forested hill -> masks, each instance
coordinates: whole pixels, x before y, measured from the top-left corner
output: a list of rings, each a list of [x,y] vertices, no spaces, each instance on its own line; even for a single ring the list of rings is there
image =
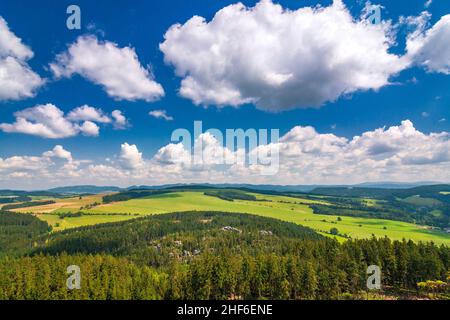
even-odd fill
[[[422,186],[405,189],[393,189],[377,188],[355,187],[325,187],[317,188],[311,191],[311,194],[347,197],[362,197],[380,199],[386,199],[398,197],[399,198],[406,198],[412,196],[420,196],[426,198],[436,198],[450,203],[450,196],[445,193],[450,193],[450,185],[446,184],[441,185],[436,185]]]
[[[18,213],[0,212],[0,257],[6,255],[13,255],[15,256],[29,252],[37,244],[36,242],[41,236],[45,236],[51,229],[47,223],[31,215],[17,214]]]
[[[437,227],[444,230],[450,228],[450,185],[431,185],[427,186],[422,186],[406,189],[353,188],[330,187],[328,188],[317,188],[310,193],[321,196],[327,196],[327,200],[334,203],[332,206],[315,205],[311,206],[316,214],[336,214],[348,216],[367,217],[404,221]],[[376,205],[368,205],[367,199],[372,199]]]
[[[236,237],[256,242],[269,239],[273,240],[281,238],[293,238],[299,240],[324,240],[325,238],[309,228],[271,218],[267,218],[246,214],[240,214],[213,212],[182,212],[169,214],[151,216],[112,224],[97,225],[59,232],[51,235],[46,246],[35,251],[44,253],[57,254],[62,252],[73,253],[106,253],[124,255],[141,250],[146,250],[151,244],[160,243],[165,238],[173,238],[175,242],[178,237],[189,240],[184,244],[185,249],[198,250],[205,249],[209,244],[218,243],[223,246],[226,241],[237,242]],[[224,247],[232,248],[232,242],[229,246]]]
[[[36,243],[31,249],[28,241],[24,245],[29,251],[21,257],[0,258],[0,299],[244,299],[360,299],[366,296],[367,266],[375,264],[381,268],[383,287],[394,295],[417,294],[418,282],[429,280],[445,280],[450,267],[450,249],[444,246],[406,241],[392,241],[388,239],[349,240],[342,244],[332,239],[325,238],[307,228],[273,219],[241,214],[210,212],[186,212],[147,217],[126,222],[93,226],[42,235],[37,226]],[[82,274],[80,290],[66,290],[67,268],[70,264],[79,266]],[[3,212],[0,219],[9,219]],[[34,235],[30,234],[29,240],[33,240]]]

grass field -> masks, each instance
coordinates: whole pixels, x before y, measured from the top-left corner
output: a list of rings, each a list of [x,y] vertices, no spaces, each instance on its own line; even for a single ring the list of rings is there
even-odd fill
[[[133,216],[123,215],[98,215],[75,217],[66,217],[62,220],[57,214],[37,214],[36,216],[42,220],[46,221],[50,225],[52,225],[54,231],[58,231],[70,228],[74,228],[84,226],[99,224],[104,223],[117,222],[127,220],[134,218]]]
[[[258,200],[266,201],[250,201],[242,200],[226,201],[213,196],[204,195],[202,191],[183,191],[157,195],[144,198],[99,205],[91,208],[85,206],[102,202],[102,195],[98,195],[60,199],[54,199],[56,203],[47,205],[17,209],[16,212],[31,213],[46,221],[57,230],[101,223],[122,221],[134,218],[138,216],[173,212],[190,211],[216,211],[254,214],[266,217],[270,217],[310,227],[323,234],[327,234],[331,228],[337,228],[340,234],[345,234],[355,238],[382,237],[387,236],[392,239],[400,240],[404,238],[416,241],[433,241],[440,244],[450,244],[450,234],[433,230],[426,227],[403,222],[389,220],[346,217],[341,217],[342,221],[338,221],[338,216],[322,215],[313,214],[312,209],[307,205],[315,203],[327,204],[326,200],[313,200],[283,196],[265,195],[254,193]],[[79,212],[79,211],[90,214],[79,217],[66,217],[62,220],[57,214]],[[376,201],[372,201],[371,205],[376,205]],[[341,237],[336,237],[340,240],[345,240]]]
[[[415,195],[417,196],[413,196],[400,200],[414,205],[421,206],[432,206],[441,204],[442,203],[438,200],[431,198],[425,198]]]
[[[341,234],[346,234],[354,238],[367,238],[373,235],[380,237],[387,236],[392,239],[400,240],[404,238],[419,241],[433,241],[437,243],[443,243],[450,244],[450,235],[442,232],[430,230],[425,227],[403,222],[388,220],[345,217],[341,217],[342,221],[337,221],[338,216],[318,215],[314,214],[308,206],[300,203],[313,203],[317,201],[287,197],[254,194],[259,198],[272,201],[250,201],[236,200],[232,202],[205,195],[201,192],[178,192],[167,194],[97,206],[86,212],[101,214],[108,213],[127,213],[143,215],[195,210],[200,211],[217,211],[250,213],[296,223],[310,227],[320,232],[327,232],[332,228],[337,228]]]

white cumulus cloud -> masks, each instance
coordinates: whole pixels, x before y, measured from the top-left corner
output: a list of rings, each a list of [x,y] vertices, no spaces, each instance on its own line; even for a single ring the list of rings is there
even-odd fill
[[[72,137],[81,134],[88,136],[99,136],[100,127],[96,123],[107,124],[114,121],[100,109],[85,105],[77,108],[69,112],[66,117],[63,111],[53,104],[47,104],[43,105],[39,105],[19,111],[14,113],[15,118],[15,122],[11,123],[0,123],[0,130],[9,133],[19,133],[32,135],[46,138],[55,139]],[[126,120],[122,119],[119,114],[120,111],[114,110],[112,116],[115,119],[113,125],[115,128]]]
[[[52,158],[53,157],[64,159],[65,159],[68,161],[72,161],[72,155],[70,151],[65,150],[63,146],[59,145],[57,145],[51,150],[43,153],[43,156]]]
[[[52,104],[46,104],[44,105],[39,105],[19,111],[15,113],[16,121],[11,124],[4,123],[0,124],[0,129],[9,133],[20,133],[39,136],[47,138],[62,138],[74,136],[78,133],[76,126],[64,117],[64,112]]]
[[[189,151],[185,149],[182,143],[175,144],[171,143],[159,149],[154,158],[158,162],[165,164],[186,163],[190,163],[191,159],[191,155]]]
[[[317,107],[327,102],[336,100],[343,95],[366,90],[377,90],[391,83],[390,79],[409,65],[408,60],[389,52],[393,43],[393,28],[389,22],[373,25],[364,20],[356,20],[340,0],[336,0],[328,7],[306,7],[295,10],[287,10],[269,0],[263,0],[250,9],[240,3],[228,6],[217,12],[210,22],[196,15],[185,23],[173,25],[166,33],[160,47],[164,54],[165,62],[174,66],[176,74],[182,78],[180,94],[200,105],[237,106],[247,103],[254,103],[260,109],[276,112],[298,107]]]
[[[111,119],[103,113],[103,111],[99,109],[87,105],[83,105],[73,110],[68,114],[67,118],[72,121],[93,121],[101,123],[110,123]]]
[[[150,111],[149,114],[151,116],[158,119],[163,119],[167,121],[172,121],[173,119],[173,117],[168,115],[166,110],[152,110],[154,111]]]
[[[136,169],[140,168],[143,164],[144,163],[143,159],[142,154],[138,149],[136,145],[131,145],[127,143],[123,143],[121,146],[121,151],[120,156],[121,164],[127,169]]]
[[[98,136],[99,134],[100,129],[98,125],[95,123],[91,121],[85,121],[80,125],[82,126],[77,126],[80,132],[85,135],[88,136]]]
[[[120,110],[114,110],[111,114],[112,118],[114,119],[114,123],[113,125],[115,129],[120,130],[126,129],[129,125],[129,123],[127,119]]]
[[[100,41],[94,36],[80,36],[75,43],[71,44],[66,52],[57,55],[55,62],[50,64],[50,68],[57,78],[64,77],[70,77],[75,74],[79,74],[94,83],[103,86],[109,96],[119,100],[128,100],[132,101],[137,100],[154,101],[159,99],[164,96],[164,91],[161,85],[155,81],[153,76],[149,69],[142,66],[139,61],[134,48],[128,47],[120,48],[117,44],[107,41]]]
[[[450,74],[450,14],[441,17],[437,23],[429,29],[425,29],[425,25],[430,17],[430,13],[424,12],[422,15],[413,20],[417,26],[417,30],[409,35],[407,42],[407,51],[410,58],[417,64],[424,67],[429,72],[442,73],[448,75]]]
[[[37,89],[46,82],[30,68],[27,62],[34,55],[31,49],[22,43],[21,39],[11,32],[6,21],[0,15],[0,100],[18,100],[33,97]]]

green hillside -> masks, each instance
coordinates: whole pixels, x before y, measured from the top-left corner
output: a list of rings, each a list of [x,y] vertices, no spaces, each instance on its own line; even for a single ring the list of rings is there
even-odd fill
[[[141,216],[174,212],[193,211],[214,211],[255,214],[261,216],[274,218],[306,226],[329,236],[331,229],[338,228],[339,239],[343,240],[347,237],[358,238],[369,238],[373,235],[380,237],[388,236],[392,239],[400,240],[404,238],[419,241],[433,241],[437,243],[450,243],[450,234],[415,224],[402,221],[396,221],[385,219],[316,214],[310,206],[317,205],[330,205],[325,198],[321,200],[274,195],[269,195],[245,192],[240,190],[234,191],[253,196],[257,201],[251,200],[231,199],[234,201],[225,200],[218,197],[205,194],[205,190],[166,192],[128,200],[108,203],[81,210],[75,206],[72,210],[65,207],[57,208],[53,211],[39,216],[43,220],[47,221],[54,226],[56,230],[80,226],[93,223],[89,223],[99,218],[98,222],[104,222],[130,219]],[[81,211],[84,215],[77,217],[68,217],[61,219],[54,215],[69,212],[77,212]],[[123,198],[119,193],[117,200]],[[39,210],[38,206],[32,210]]]

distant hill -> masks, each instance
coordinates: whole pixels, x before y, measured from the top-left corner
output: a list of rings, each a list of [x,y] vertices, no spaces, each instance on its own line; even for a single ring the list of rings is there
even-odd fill
[[[171,184],[156,186],[147,186],[143,185],[139,186],[131,186],[126,189],[131,190],[137,190],[141,189],[152,190],[166,189],[183,188],[200,188],[204,187],[209,188],[229,188],[246,189],[260,191],[292,192],[308,192],[324,185],[265,185],[243,184],[218,184],[203,183],[199,184]]]
[[[190,184],[170,184],[155,186],[142,185],[138,186],[131,186],[125,189],[130,190],[137,190],[141,189],[150,190],[154,190],[185,187],[192,188],[204,187],[217,188],[231,188],[246,189],[264,191],[289,192],[310,192],[313,190],[320,188],[366,188],[389,189],[406,189],[420,186],[435,185],[439,184],[435,182],[421,182],[413,183],[391,182],[368,182],[354,185],[319,185],[321,184],[313,185],[283,185],[261,184],[235,184],[231,183],[219,184],[202,183]]]
[[[0,197],[11,197],[26,196],[30,196],[53,197],[57,197],[60,195],[56,192],[48,191],[32,191],[12,190],[0,190]]]
[[[357,187],[372,188],[395,189],[405,189],[417,187],[421,186],[438,185],[441,183],[437,182],[424,181],[424,182],[407,183],[401,182],[368,182],[355,185],[353,186]]]
[[[166,184],[164,185],[135,185],[125,188],[125,190],[157,190],[171,188],[175,187],[188,186],[188,184]]]
[[[134,185],[126,188],[122,188],[115,186],[103,186],[89,185],[67,186],[53,188],[43,191],[0,190],[0,196],[22,196],[26,195],[43,196],[50,196],[78,194],[98,194],[112,192],[118,192],[130,190],[155,190],[185,188],[232,188],[266,192],[293,193],[310,193],[340,196],[373,197],[384,197],[393,193],[415,188],[429,187],[435,185],[444,185],[431,182],[403,183],[391,182],[369,182],[353,185],[283,185],[261,184],[235,184],[231,183],[217,184],[206,183],[184,184],[146,185]]]
[[[70,186],[53,188],[48,190],[48,191],[61,194],[98,194],[110,192],[118,192],[124,189],[118,187],[112,186],[103,186],[85,185],[81,185],[79,186]]]
[[[421,186],[405,189],[372,188],[362,187],[322,187],[314,189],[310,193],[319,195],[323,195],[345,197],[363,197],[379,199],[385,199],[395,197],[404,199],[413,196],[419,196],[423,198],[433,198],[445,202],[450,202],[449,191],[450,193],[450,184],[442,184],[440,185],[435,185]]]
[[[252,238],[261,240],[261,230],[270,230],[270,237],[264,237],[266,242],[270,240],[276,243],[284,238],[290,238],[298,241],[305,240],[323,240],[327,241],[325,237],[311,229],[300,225],[271,218],[239,213],[219,212],[196,212],[182,212],[148,216],[141,218],[116,223],[87,226],[82,229],[74,230],[67,230],[61,233],[51,235],[47,245],[35,251],[49,254],[76,253],[95,254],[101,252],[112,254],[132,254],[140,250],[145,250],[152,248],[156,241],[170,238],[176,235],[176,239],[184,238],[192,244],[198,241],[198,247],[203,251],[210,250],[206,244],[210,242],[222,245],[226,238],[234,239],[233,244],[240,240],[236,239],[235,230],[239,234],[243,233]],[[263,245],[264,249],[270,251],[274,247]],[[249,241],[244,241],[242,245],[249,246]],[[130,230],[133,230],[134,237],[130,238]],[[203,238],[208,231],[208,240]],[[252,247],[258,244],[250,242]],[[168,255],[171,250],[164,250]],[[157,254],[162,256],[162,251]]]

